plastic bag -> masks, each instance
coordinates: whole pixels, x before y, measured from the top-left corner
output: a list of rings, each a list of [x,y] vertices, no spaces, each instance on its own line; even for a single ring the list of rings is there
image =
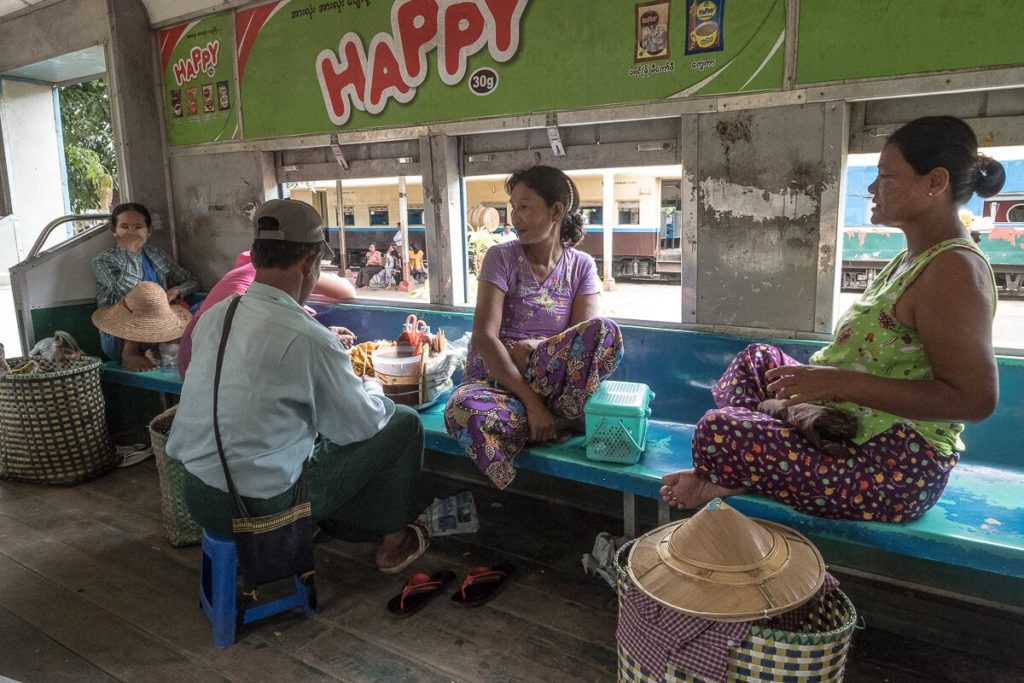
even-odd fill
[[[626,537],[614,536],[607,532],[602,532],[597,535],[592,552],[582,556],[582,562],[584,571],[587,575],[600,577],[614,589],[616,585],[617,579],[615,568],[617,550],[627,541]]]
[[[54,336],[42,339],[26,354],[30,357],[40,357],[45,360],[55,361],[58,367],[63,367],[67,361],[74,357],[83,357],[84,353],[70,333],[58,330],[54,334]]]
[[[438,536],[463,533],[473,533],[479,529],[479,521],[472,492],[464,491],[443,499],[435,499],[421,514],[418,519],[430,529],[431,536]]]
[[[458,339],[447,344],[448,353],[451,357],[455,368],[464,368],[468,355],[468,350],[472,337],[471,332],[466,332]]]
[[[50,337],[41,340],[29,351],[28,356],[32,357],[39,356],[46,360],[53,360],[56,353],[57,343],[54,338]]]

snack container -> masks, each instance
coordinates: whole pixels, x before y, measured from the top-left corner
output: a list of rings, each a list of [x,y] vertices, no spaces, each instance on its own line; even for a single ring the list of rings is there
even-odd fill
[[[649,418],[651,411],[649,404],[655,395],[646,384],[614,381],[604,381],[584,406],[586,430],[586,456],[589,460],[634,464],[638,461],[646,445]]]

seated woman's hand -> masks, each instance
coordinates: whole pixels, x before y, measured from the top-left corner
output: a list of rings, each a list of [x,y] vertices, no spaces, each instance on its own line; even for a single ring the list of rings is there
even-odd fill
[[[781,407],[785,407],[822,400],[833,401],[841,401],[839,394],[844,382],[848,380],[849,371],[828,366],[808,365],[795,365],[772,368],[765,373],[765,377],[768,381],[767,389],[770,394],[780,401]]]
[[[554,440],[557,436],[556,423],[555,418],[542,402],[538,400],[526,406],[527,418],[528,424],[530,428],[530,442],[542,442]]]
[[[527,339],[518,341],[514,344],[510,352],[512,360],[521,375],[525,376],[526,370],[528,366],[530,356],[543,340],[539,339]]]
[[[180,297],[180,291],[178,287],[170,287],[166,292],[167,299],[169,303],[175,303]]]

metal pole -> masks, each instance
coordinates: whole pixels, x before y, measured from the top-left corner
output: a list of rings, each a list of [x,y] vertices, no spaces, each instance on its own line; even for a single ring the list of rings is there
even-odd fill
[[[411,246],[409,241],[408,222],[408,210],[406,176],[402,175],[399,178],[399,205],[400,227],[402,234],[402,253],[399,254],[402,264],[402,280],[398,288],[401,291],[408,291],[410,284],[409,265],[408,254]]]
[[[336,204],[337,221],[339,228],[339,270],[341,277],[347,277],[347,271],[348,267],[345,234],[344,211],[343,191],[342,180],[338,179],[336,182]]]
[[[603,247],[602,253],[603,263],[603,287],[605,291],[615,291],[615,281],[613,275],[613,232],[616,219],[614,201],[614,171],[606,170],[603,174],[603,193],[602,210],[603,218],[602,225]]]

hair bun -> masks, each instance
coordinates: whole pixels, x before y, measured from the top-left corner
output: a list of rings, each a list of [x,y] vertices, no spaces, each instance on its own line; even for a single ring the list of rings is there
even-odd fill
[[[576,212],[567,213],[563,216],[560,233],[562,242],[573,248],[580,243],[584,237],[584,219],[581,211],[574,211]]]
[[[974,192],[981,197],[989,197],[998,193],[1005,184],[1005,169],[999,161],[982,154],[978,154],[977,171],[975,175],[973,186]]]

